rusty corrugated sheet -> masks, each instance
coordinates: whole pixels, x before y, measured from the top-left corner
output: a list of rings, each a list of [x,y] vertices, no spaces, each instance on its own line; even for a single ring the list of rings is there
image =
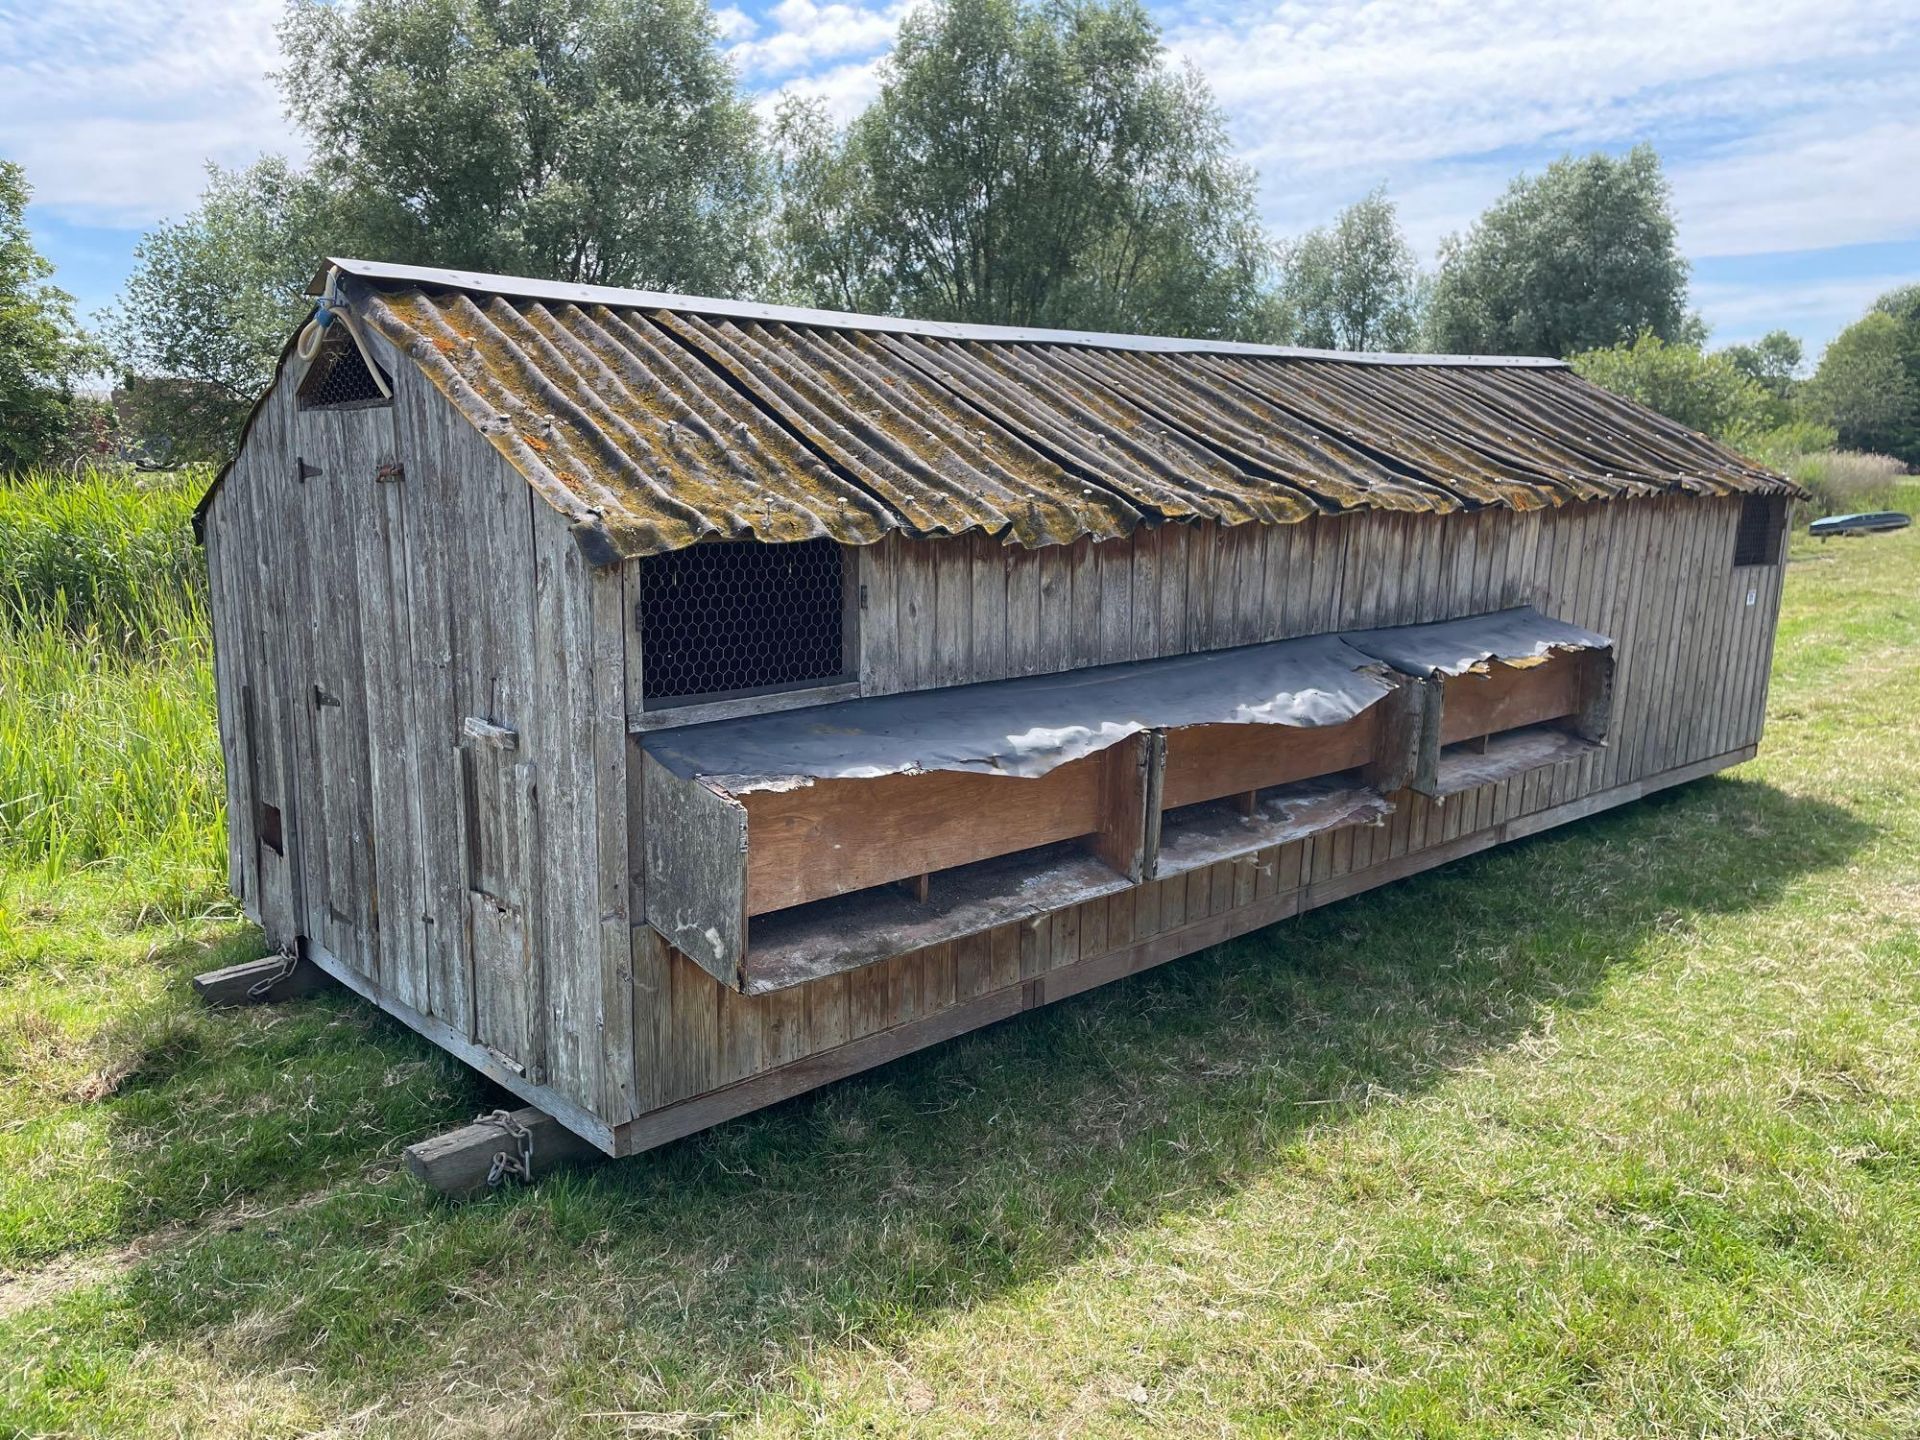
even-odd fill
[[[1030,546],[1120,535],[1151,519],[1287,523],[1317,512],[1369,508],[1432,512],[1493,505],[1517,509],[1659,492],[1794,494],[1792,483],[1657,415],[1587,384],[1563,366],[1406,358],[1393,363],[1286,350],[1106,337],[1030,338],[1019,332],[911,325],[717,303],[598,303],[580,286],[580,300],[440,287],[377,276],[344,287],[345,303],[414,362],[556,507],[607,538],[618,555],[657,553],[718,536],[783,541],[822,536],[862,545],[890,530],[934,536],[981,530]]]

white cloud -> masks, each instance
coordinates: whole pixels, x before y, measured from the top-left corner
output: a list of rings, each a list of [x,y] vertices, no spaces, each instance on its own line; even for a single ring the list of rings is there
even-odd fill
[[[727,44],[746,40],[756,34],[759,28],[757,23],[735,4],[714,9],[714,16],[721,40]]]
[[[1902,239],[1920,234],[1920,117],[1903,113],[1904,102],[1896,100],[1877,111],[1889,118],[1853,117],[1859,123],[1836,126],[1833,116],[1787,126],[1719,153],[1684,162],[1673,169],[1683,248],[1699,255],[1735,255],[1797,250]]]
[[[1428,254],[1441,234],[1464,227],[1524,164],[1535,168],[1561,150],[1653,140],[1667,155],[1689,243],[1715,254],[1719,247],[1782,248],[1758,233],[1818,236],[1817,245],[1915,232],[1914,122],[1889,120],[1864,149],[1856,146],[1872,116],[1904,112],[1900,96],[1920,34],[1920,14],[1908,0],[1695,0],[1634,0],[1597,7],[1542,6],[1527,0],[1377,0],[1327,7],[1281,0],[1256,12],[1171,26],[1170,41],[1213,84],[1243,152],[1262,171],[1267,218],[1285,234],[1320,222],[1382,179],[1389,181],[1416,242]],[[1688,151],[1731,134],[1738,147],[1692,159]]]
[[[816,68],[855,56],[874,56],[890,47],[901,20],[911,7],[911,0],[875,8],[858,3],[818,3],[814,0],[779,0],[766,14],[767,31],[732,47],[728,53],[749,80],[806,74],[815,79]]]
[[[281,10],[279,0],[239,0],[223,5],[177,6],[150,0],[63,0],[56,4],[0,4],[0,141],[9,157],[25,165],[38,202],[72,223],[138,227],[190,207],[202,187],[204,163],[244,164],[265,150],[297,149],[266,73],[278,59],[272,28]]]
[[[819,73],[793,79],[776,91],[763,95],[757,104],[762,114],[770,116],[784,97],[792,95],[821,102],[830,122],[837,126],[845,126],[880,93],[880,56],[868,60],[852,62]]]
[[[1916,276],[1911,273],[1788,282],[1773,280],[1744,283],[1731,282],[1695,285],[1693,298],[1711,328],[1711,343],[1716,346],[1748,342],[1771,330],[1783,328],[1804,340],[1808,362],[1816,361],[1822,347],[1844,327],[1862,316],[1875,299],[1902,284],[1912,283]]]

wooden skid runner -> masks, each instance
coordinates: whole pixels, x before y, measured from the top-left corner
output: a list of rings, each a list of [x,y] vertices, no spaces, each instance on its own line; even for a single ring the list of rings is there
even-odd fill
[[[211,1008],[225,1008],[275,1002],[300,997],[328,987],[332,983],[325,973],[305,959],[276,954],[212,971],[193,977],[192,986],[199,998]]]
[[[511,1111],[501,1110],[454,1131],[408,1147],[405,1154],[409,1170],[423,1182],[452,1200],[470,1200],[482,1197],[503,1183],[528,1182],[542,1177],[556,1167],[603,1158],[600,1151],[536,1107],[525,1107]]]

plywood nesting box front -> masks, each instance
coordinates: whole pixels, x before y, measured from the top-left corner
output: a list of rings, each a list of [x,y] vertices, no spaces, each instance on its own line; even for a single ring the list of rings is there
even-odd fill
[[[1791,483],[1546,361],[1347,355],[1211,342],[928,324],[339,260],[322,269],[318,345],[290,349],[199,516],[212,583],[233,889],[276,947],[291,948],[610,1153],[624,1154],[1346,895],[1739,762],[1759,743]]]

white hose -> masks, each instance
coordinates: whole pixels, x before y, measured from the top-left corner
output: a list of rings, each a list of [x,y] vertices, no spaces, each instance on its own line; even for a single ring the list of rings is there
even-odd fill
[[[332,319],[345,320],[347,329],[377,387],[385,399],[392,400],[392,392],[379,366],[373,359],[357,318],[347,309],[339,305],[336,296],[337,268],[329,272],[324,292],[313,316],[299,334],[295,348],[298,358],[304,363],[310,363],[318,353]]]

